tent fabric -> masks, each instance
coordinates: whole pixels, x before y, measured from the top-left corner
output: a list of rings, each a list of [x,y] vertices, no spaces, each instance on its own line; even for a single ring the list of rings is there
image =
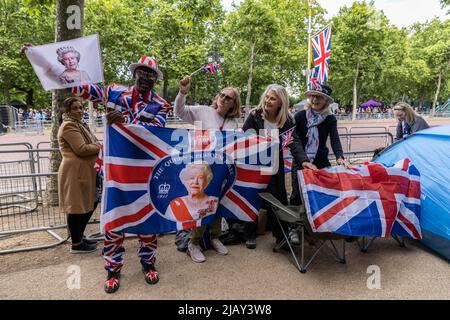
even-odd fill
[[[380,102],[376,101],[372,99],[369,100],[361,104],[360,106],[365,108],[368,107],[380,107],[384,105]]]
[[[393,165],[396,161],[408,157],[420,172],[421,190],[421,226],[423,238],[422,243],[434,250],[450,261],[450,125],[431,128],[414,133],[406,138],[395,143],[384,150],[373,161],[387,165]]]

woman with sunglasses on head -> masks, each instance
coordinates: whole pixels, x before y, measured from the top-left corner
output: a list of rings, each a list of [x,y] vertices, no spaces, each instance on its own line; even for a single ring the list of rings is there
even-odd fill
[[[185,103],[190,86],[190,76],[185,76],[180,82],[180,89],[174,104],[174,114],[184,121],[192,124],[200,122],[202,130],[216,129],[217,130],[234,130],[238,128],[238,121],[240,114],[241,103],[238,89],[231,87],[224,88],[214,99],[211,107],[205,106],[186,106]],[[192,229],[192,235],[187,249],[187,253],[196,263],[204,262],[206,259],[201,250],[200,242],[204,235],[206,228],[203,226]],[[221,232],[221,218],[216,218],[211,225],[211,246],[218,254],[223,255],[229,254],[227,248],[223,245],[219,239]]]
[[[289,103],[289,98],[286,90],[283,86],[276,84],[270,84],[262,95],[258,106],[250,113],[243,126],[243,131],[254,130],[256,134],[273,135],[281,135],[294,127],[295,123],[293,117],[288,111]],[[288,204],[285,182],[284,164],[282,148],[280,143],[279,156],[279,163],[277,172],[271,178],[267,190],[284,205]],[[315,170],[316,168],[309,160],[300,143],[294,129],[287,145],[290,149],[294,159],[304,167]],[[283,233],[270,207],[267,203],[263,203],[263,207],[268,211],[268,223],[276,240],[276,245],[274,249],[275,251],[282,242]],[[251,249],[256,249],[256,238],[257,222],[247,222],[245,225],[244,235],[246,239],[246,248]],[[287,225],[283,224],[283,229],[287,229]]]

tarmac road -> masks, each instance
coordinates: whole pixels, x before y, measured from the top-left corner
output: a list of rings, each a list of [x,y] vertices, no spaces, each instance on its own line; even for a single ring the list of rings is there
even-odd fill
[[[401,248],[393,239],[377,239],[367,253],[361,253],[356,243],[347,243],[347,264],[339,264],[329,250],[321,251],[306,273],[302,274],[296,269],[288,253],[272,253],[273,237],[268,233],[258,238],[257,250],[247,250],[244,245],[229,246],[230,254],[222,257],[210,250],[205,252],[207,261],[201,264],[193,263],[187,255],[176,250],[173,235],[166,235],[160,238],[157,267],[160,272],[160,282],[152,287],[145,283],[136,254],[138,246],[137,239],[126,240],[125,266],[122,272],[121,288],[114,295],[106,294],[103,290],[105,275],[100,250],[91,254],[75,255],[68,253],[69,245],[63,245],[56,248],[25,253],[19,253],[0,256],[0,299],[169,299],[183,300],[200,299],[300,299],[450,299],[450,263],[423,248],[416,243],[408,242],[405,248]],[[367,282],[372,283],[373,273],[368,266],[378,266],[380,271],[380,289],[368,289]],[[73,265],[81,271],[80,289],[69,289],[67,283],[72,283]]]

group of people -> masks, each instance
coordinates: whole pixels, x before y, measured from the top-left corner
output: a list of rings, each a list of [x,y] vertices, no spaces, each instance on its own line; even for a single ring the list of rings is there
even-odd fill
[[[154,84],[164,76],[159,69],[157,60],[153,57],[142,56],[137,63],[132,63],[129,67],[134,79],[134,86],[128,87],[116,84],[75,86],[70,89],[72,96],[65,100],[60,116],[61,125],[57,136],[62,156],[62,161],[59,171],[59,198],[61,210],[68,214],[68,227],[72,240],[71,253],[93,252],[97,245],[84,236],[85,228],[99,201],[97,190],[99,180],[94,167],[95,160],[101,149],[101,144],[83,121],[83,110],[80,98],[103,104],[108,108],[106,116],[108,124],[119,123],[144,123],[159,127],[165,127],[167,113],[172,107],[154,91]],[[327,141],[329,140],[338,165],[347,166],[337,129],[337,122],[329,107],[333,100],[331,96],[332,90],[325,85],[305,93],[309,101],[305,109],[292,115],[288,110],[289,106],[288,93],[282,85],[271,84],[265,90],[257,107],[249,113],[242,128],[243,131],[254,130],[268,135],[277,132],[281,135],[289,130],[294,130],[287,144],[294,158],[293,183],[293,191],[290,200],[291,204],[299,204],[301,199],[295,170],[308,169],[315,170],[329,166]],[[180,81],[178,94],[174,104],[174,114],[183,120],[190,123],[201,121],[203,129],[226,130],[237,130],[241,110],[240,94],[238,89],[233,87],[223,88],[213,101],[212,107],[198,106],[186,106],[185,101],[190,88],[190,77],[186,76]],[[125,235],[122,231],[106,231],[102,253],[104,258],[107,275],[104,288],[107,293],[113,293],[119,289],[121,272],[124,262],[123,255],[125,250],[123,246]],[[145,281],[152,285],[159,281],[159,274],[155,266],[157,253],[157,235],[139,234],[139,255]],[[284,163],[280,160],[277,172],[271,177],[267,190],[281,202],[287,206],[288,200],[285,182]],[[187,251],[192,260],[199,263],[207,260],[199,244],[205,233],[205,227],[193,227]],[[217,218],[210,226],[211,247],[220,255],[228,255],[228,250],[219,238],[221,231],[221,218]],[[262,204],[268,213],[268,224],[275,238],[275,245],[279,244],[283,237],[281,228],[268,204]],[[245,223],[244,230],[247,248],[256,249],[257,221]],[[413,132],[415,125],[410,123],[407,109],[398,109],[398,113],[403,112],[402,121],[409,125],[402,128],[402,132]],[[203,175],[202,179],[207,180],[208,173],[198,169],[198,175]],[[282,147],[279,148],[279,159],[283,159]]]
[[[20,108],[19,107],[18,112],[18,121],[26,121],[30,120],[35,121],[50,121],[51,119],[51,110],[46,108],[47,109],[35,109],[31,108],[27,110]]]

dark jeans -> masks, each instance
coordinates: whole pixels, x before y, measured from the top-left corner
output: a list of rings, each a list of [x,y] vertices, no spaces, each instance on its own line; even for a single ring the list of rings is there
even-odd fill
[[[72,239],[72,243],[76,244],[81,242],[87,225],[94,212],[96,208],[98,203],[96,202],[93,210],[87,213],[81,214],[68,214],[67,217],[67,222],[70,235]]]

